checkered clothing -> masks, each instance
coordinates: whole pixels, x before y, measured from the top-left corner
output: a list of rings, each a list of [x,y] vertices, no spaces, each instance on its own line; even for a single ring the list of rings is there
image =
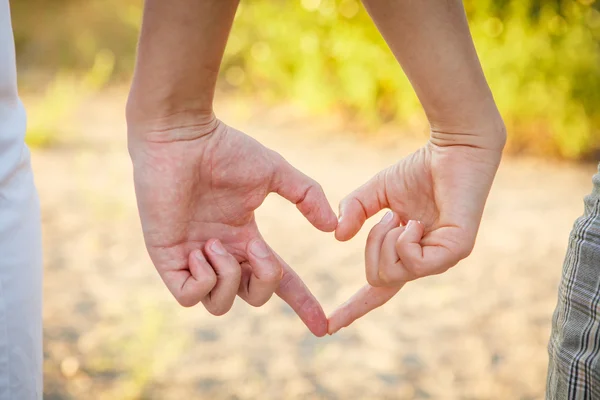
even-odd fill
[[[585,198],[585,213],[575,223],[571,233],[558,294],[558,302],[553,318],[552,331],[548,348],[549,354],[546,400],[577,399],[600,399],[600,165],[599,173],[593,177],[594,188],[592,193]]]

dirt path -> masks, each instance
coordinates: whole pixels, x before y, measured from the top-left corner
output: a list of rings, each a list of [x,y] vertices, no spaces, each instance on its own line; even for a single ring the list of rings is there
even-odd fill
[[[470,258],[446,274],[409,284],[391,303],[333,337],[315,339],[279,299],[258,310],[238,301],[228,316],[213,318],[200,308],[180,309],[167,293],[150,263],[143,247],[131,183],[131,169],[126,152],[122,93],[99,97],[84,106],[75,121],[65,125],[74,139],[55,149],[34,152],[34,166],[42,201],[46,260],[45,299],[45,355],[46,399],[413,399],[539,399],[543,396],[547,358],[546,346],[564,251],[572,221],[582,212],[582,198],[589,190],[593,167],[508,159],[502,166],[487,209],[475,251]],[[332,122],[308,123],[290,110],[262,111],[229,104],[218,115],[285,155],[293,164],[322,183],[333,204],[379,170],[416,147],[418,141],[389,139],[372,144],[343,132]],[[353,241],[343,244],[313,229],[290,204],[271,196],[258,212],[259,225],[268,241],[298,271],[329,312],[363,283],[363,246],[367,228]]]

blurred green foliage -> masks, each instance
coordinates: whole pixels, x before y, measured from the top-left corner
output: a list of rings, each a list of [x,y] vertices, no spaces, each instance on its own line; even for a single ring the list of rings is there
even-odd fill
[[[247,0],[241,2],[222,68],[221,88],[251,93],[265,101],[293,100],[320,114],[334,111],[346,113],[352,123],[373,129],[382,123],[393,122],[410,129],[425,130],[426,121],[409,83],[358,0]],[[464,0],[476,44],[485,71],[509,131],[509,149],[576,159],[597,154],[600,149],[600,7],[593,0]],[[126,78],[132,70],[138,25],[141,17],[141,2],[132,0],[19,0],[12,3],[20,67],[27,81],[27,72],[40,69],[58,71],[91,68],[99,51],[109,51],[115,56],[113,79]]]
[[[13,19],[13,27],[18,56],[18,63],[22,86],[28,89],[34,89],[39,82],[39,74],[43,78],[57,73],[86,71],[94,66],[99,52],[112,52],[115,57],[113,78],[128,78],[131,72],[135,57],[135,48],[142,11],[142,1],[134,0],[10,0]]]

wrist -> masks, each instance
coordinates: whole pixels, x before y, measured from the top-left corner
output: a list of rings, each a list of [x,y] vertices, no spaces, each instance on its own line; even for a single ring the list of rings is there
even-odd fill
[[[480,148],[502,152],[506,142],[507,135],[505,125],[498,111],[494,109],[495,110],[486,114],[481,114],[471,120],[465,119],[456,122],[448,120],[430,121],[430,142],[441,147],[460,145]]]
[[[213,111],[212,103],[214,96],[214,87],[207,86],[188,78],[186,82],[178,82],[172,77],[161,77],[153,76],[152,71],[144,71],[139,67],[133,78],[126,106],[126,117],[129,122],[167,117],[175,114],[192,112],[196,114],[211,115]]]
[[[150,103],[146,101],[139,102],[135,97],[130,96],[127,103],[126,117],[129,139],[138,139],[153,142],[169,142],[198,139],[211,134],[217,130],[222,123],[216,117],[211,108],[195,108],[176,105],[171,102],[162,102]]]

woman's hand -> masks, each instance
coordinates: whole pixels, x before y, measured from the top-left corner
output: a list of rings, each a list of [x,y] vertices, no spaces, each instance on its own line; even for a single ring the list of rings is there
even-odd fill
[[[488,148],[455,144],[451,141],[439,140],[439,135],[433,134],[431,139],[426,146],[379,173],[369,181],[344,199],[340,205],[340,220],[335,233],[338,240],[345,241],[353,237],[360,229],[366,220],[382,209],[388,208],[392,210],[370,231],[365,250],[366,275],[368,284],[332,314],[329,320],[329,334],[334,333],[391,299],[407,281],[444,272],[469,255],[473,248],[486,200],[501,158],[503,140]]]

